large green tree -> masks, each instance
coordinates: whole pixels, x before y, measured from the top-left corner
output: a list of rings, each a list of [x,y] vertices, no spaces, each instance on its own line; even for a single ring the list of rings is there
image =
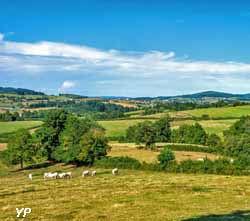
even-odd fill
[[[45,121],[41,128],[38,129],[35,134],[36,138],[37,141],[40,146],[40,147],[44,149],[47,155],[48,160],[54,160],[53,155],[53,153],[60,144],[60,136],[63,131],[64,131],[66,122],[68,117],[70,114],[64,110],[60,109],[56,110],[54,110],[50,112],[45,120]]]
[[[36,155],[34,147],[31,142],[32,138],[30,134],[27,130],[23,129],[19,129],[15,134],[15,135],[10,138],[7,149],[7,155],[8,159],[11,164],[20,164],[21,170],[23,167],[25,162],[31,162],[34,156]]]
[[[170,118],[171,117],[167,116],[162,118],[161,118],[157,121],[156,121],[154,125],[156,134],[156,140],[159,142],[169,142],[171,137],[171,133]]]
[[[106,155],[108,149],[107,144],[108,142],[104,135],[104,129],[99,126],[96,122],[89,119],[80,119],[73,115],[68,117],[66,122],[64,131],[61,133],[60,140],[60,146],[56,150],[53,155],[56,160],[61,161],[66,163],[87,164],[87,165],[92,164],[94,160],[100,156]]]
[[[196,123],[193,125],[182,125],[177,129],[173,130],[172,133],[171,139],[173,142],[180,143],[199,144],[206,144],[207,136],[206,132],[205,131],[200,124]]]
[[[241,155],[244,155],[250,157],[250,116],[243,116],[245,117],[241,117],[241,119],[233,124],[228,130],[224,132],[224,146],[226,154],[237,157]]]

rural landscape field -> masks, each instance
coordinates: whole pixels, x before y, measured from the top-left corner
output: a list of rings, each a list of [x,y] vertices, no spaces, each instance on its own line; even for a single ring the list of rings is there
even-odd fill
[[[2,94],[2,103],[8,103],[10,95],[15,98],[10,110],[5,104],[1,108],[0,137],[1,141],[0,148],[1,153],[0,174],[1,178],[0,191],[1,220],[16,220],[16,209],[17,205],[22,208],[32,208],[32,213],[27,215],[30,220],[164,220],[250,220],[249,213],[250,179],[247,160],[242,156],[247,156],[246,150],[226,148],[227,143],[225,139],[234,139],[238,140],[240,135],[227,137],[234,128],[244,128],[243,132],[247,134],[250,111],[250,106],[247,101],[237,103],[233,100],[221,98],[221,100],[216,99],[206,107],[189,108],[189,100],[182,104],[182,110],[175,111],[176,101],[155,99],[150,101],[146,99],[144,103],[132,98],[128,100],[118,99],[89,98],[66,94],[51,98],[46,95],[36,95],[35,91],[27,91],[21,95],[19,90],[13,88],[11,94]],[[60,178],[56,179],[44,178],[44,174],[48,172],[55,172],[62,174],[70,171],[73,177],[69,179]],[[79,145],[75,141],[83,129],[91,125],[101,132],[97,135],[90,133],[79,140]],[[57,130],[62,130],[58,142],[58,153],[54,148],[55,155],[51,155],[52,159],[48,159],[48,152],[57,138],[53,135]],[[96,175],[83,177],[83,171],[96,171]],[[71,152],[75,147],[76,153],[69,154],[60,147],[66,148]],[[118,168],[119,172],[116,177],[111,173],[114,168]],[[91,155],[92,151],[98,151],[95,156]],[[80,158],[76,155],[83,153],[84,157]],[[89,152],[81,152],[85,147]],[[239,141],[241,146],[248,145]],[[96,111],[98,104],[101,108]],[[238,151],[236,155],[231,151]],[[32,180],[28,177],[32,173]],[[100,148],[106,149],[103,153]],[[161,160],[160,155],[165,156]]]
[[[122,1],[55,0],[31,1],[2,0],[0,7],[0,221],[95,221],[99,220],[114,221],[250,221],[250,67],[249,52],[250,22],[250,1],[198,1],[194,0],[184,1],[157,0],[151,1],[130,0]]]

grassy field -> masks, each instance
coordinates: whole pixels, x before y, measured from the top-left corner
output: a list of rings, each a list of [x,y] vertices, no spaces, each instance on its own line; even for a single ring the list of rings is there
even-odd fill
[[[128,127],[137,124],[137,123],[145,121],[145,119],[132,119],[130,120],[119,120],[99,121],[99,122],[106,130],[106,135],[112,137],[125,135],[125,132]],[[205,120],[197,121],[197,122],[201,124],[208,133],[215,133],[219,135],[220,136],[222,136],[224,130],[228,129],[237,119],[226,119],[224,120]],[[195,123],[196,121],[192,120],[182,120],[180,121],[174,121],[171,123],[171,127],[175,129],[184,124],[188,124],[190,125]]]
[[[92,177],[82,178],[80,175],[84,168],[78,168],[58,166],[54,166],[49,168],[17,172],[12,172],[8,175],[1,177],[0,182],[0,220],[11,221],[17,220],[16,215],[16,208],[28,207],[32,209],[32,212],[26,216],[25,220],[59,221],[104,220],[141,220],[156,221],[160,220],[169,221],[186,221],[197,220],[201,221],[232,220],[250,220],[249,212],[250,206],[250,177],[239,177],[210,175],[174,174],[169,174],[161,172],[148,172],[128,170],[120,170],[119,176],[112,176],[110,170],[97,169],[97,177]],[[74,177],[70,180],[43,180],[42,173],[49,171],[72,171]],[[28,180],[27,173],[33,173],[33,181]]]
[[[8,133],[13,132],[19,129],[23,128],[27,129],[36,127],[41,125],[43,123],[40,121],[16,121],[14,122],[0,122],[0,134],[4,133]]]
[[[202,115],[209,115],[209,117],[214,118],[225,118],[223,119],[232,118],[239,118],[242,116],[246,115],[250,115],[250,105],[245,105],[247,106],[228,107],[210,108],[200,108],[192,110],[182,111],[173,111],[148,115],[140,115],[141,111],[128,113],[127,115],[133,118],[141,117],[151,119],[155,119],[160,118],[168,114],[172,117],[175,118],[181,118],[183,119],[193,117],[202,117]]]
[[[192,110],[175,112],[171,112],[171,115],[173,116],[177,115],[178,116],[184,115],[182,116],[189,116],[200,117],[203,115],[209,115],[209,117],[214,118],[239,118],[242,116],[246,115],[250,115],[250,106],[248,105],[246,106],[228,107],[212,108],[208,108],[196,109]]]
[[[117,157],[118,156],[126,156],[134,158],[142,162],[152,163],[157,162],[157,156],[159,155],[159,151],[153,151],[141,149],[137,149],[135,144],[128,143],[118,143],[112,142],[114,143],[111,143],[112,148],[110,152],[109,151],[109,156]],[[209,159],[213,160],[219,157],[214,154],[204,153],[200,152],[180,151],[174,151],[175,156],[177,161],[179,162],[185,160],[191,159],[192,160],[196,160],[200,158],[204,158],[206,157]]]
[[[136,124],[140,122],[146,121],[142,119],[138,119],[140,120],[119,120],[103,121],[99,121],[100,125],[102,125],[106,130],[107,137],[108,136],[121,136],[125,135],[125,132],[128,127]]]

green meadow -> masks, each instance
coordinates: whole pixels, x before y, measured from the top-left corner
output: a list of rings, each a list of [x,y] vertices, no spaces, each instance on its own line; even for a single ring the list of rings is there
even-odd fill
[[[17,131],[19,129],[31,129],[39,126],[43,123],[40,121],[14,121],[12,122],[0,122],[0,134],[5,133],[9,133]]]
[[[70,220],[80,221],[85,220],[144,220],[187,221],[198,220],[202,221],[227,220],[249,220],[248,212],[250,203],[250,177],[225,176],[209,175],[175,174],[170,174],[162,172],[149,172],[130,170],[121,170],[118,176],[111,175],[111,170],[94,168],[98,171],[96,177],[81,177],[81,172],[87,168],[57,165],[51,167],[33,170],[26,170],[13,173],[1,177],[0,182],[0,220],[12,221],[17,220],[16,215],[16,208],[28,207],[32,209],[31,214],[28,214],[25,220],[57,221]],[[43,180],[43,173],[48,171],[73,171],[73,179]],[[30,181],[27,177],[29,173],[33,173],[33,181]]]
[[[203,108],[185,111],[174,112],[171,114],[175,114],[175,113],[180,115],[181,114],[189,116],[198,117],[202,117],[202,115],[207,115],[212,118],[225,118],[223,119],[230,118],[239,118],[242,116],[246,115],[250,115],[250,106],[248,105],[244,106],[229,107],[211,108]]]
[[[221,120],[203,120],[199,121],[189,120],[182,120],[174,121],[171,123],[171,127],[175,129],[184,124],[193,124],[196,122],[200,123],[208,133],[215,133],[221,136],[222,136],[224,130],[228,129],[237,119],[225,119]],[[127,119],[125,120],[115,120],[99,121],[99,122],[106,130],[106,132],[107,136],[112,137],[122,136],[125,135],[126,129],[130,126],[132,126],[140,122],[142,122],[146,120],[144,119]]]

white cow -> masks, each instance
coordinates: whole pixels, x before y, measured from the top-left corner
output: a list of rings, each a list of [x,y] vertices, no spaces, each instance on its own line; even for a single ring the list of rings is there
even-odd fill
[[[118,175],[118,169],[116,168],[115,167],[112,171],[113,176],[114,175]]]
[[[57,179],[58,175],[58,173],[57,172],[53,173],[49,172],[50,173],[44,173],[44,181],[46,178]]]
[[[96,171],[92,171],[91,176],[95,176],[96,175]]]
[[[84,172],[83,170],[82,177],[89,176],[90,174],[91,173],[87,170],[85,171]]]
[[[203,163],[204,159],[202,158],[198,158],[197,161],[202,161]]]
[[[29,174],[28,177],[32,182],[32,174]]]
[[[58,178],[64,178],[66,175],[66,173],[59,173],[58,176]]]
[[[72,172],[66,172],[65,174],[65,178],[72,178]]]

